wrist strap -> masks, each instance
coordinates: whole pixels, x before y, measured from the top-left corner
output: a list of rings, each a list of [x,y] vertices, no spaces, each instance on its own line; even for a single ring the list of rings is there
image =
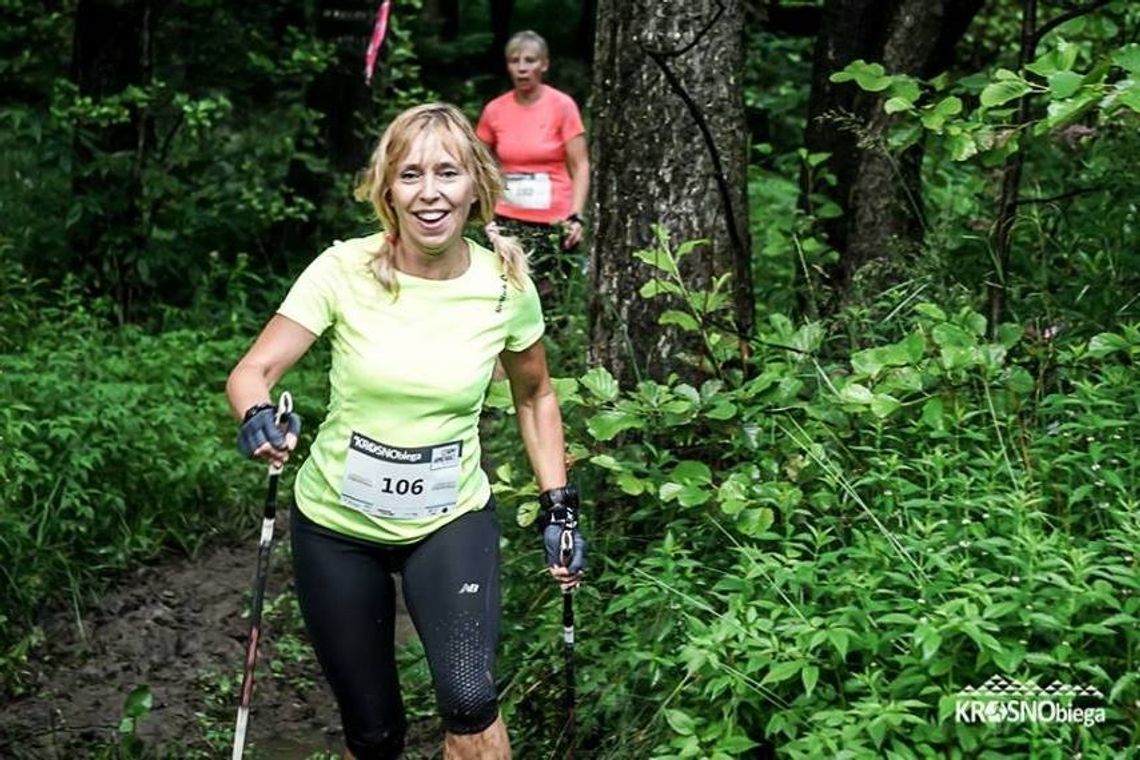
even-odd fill
[[[242,423],[243,425],[248,422],[257,414],[263,410],[268,409],[273,410],[277,408],[272,403],[266,402],[262,402],[247,409],[243,416]]]
[[[575,213],[570,213],[565,219],[566,222],[573,222],[582,225],[583,221],[579,214]]]
[[[545,491],[539,496],[539,503],[542,510],[536,523],[540,531],[552,524],[557,524],[571,530],[576,529],[578,522],[577,514],[579,503],[577,488],[572,483],[566,486]]]

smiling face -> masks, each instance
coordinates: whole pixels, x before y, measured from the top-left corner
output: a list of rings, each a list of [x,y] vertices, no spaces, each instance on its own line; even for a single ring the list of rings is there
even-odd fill
[[[508,72],[517,93],[528,95],[536,91],[541,86],[544,73],[549,69],[549,61],[537,43],[524,43],[512,48],[507,54],[506,59]]]
[[[400,242],[412,251],[432,256],[447,254],[461,248],[463,230],[472,205],[476,198],[474,180],[454,150],[450,150],[436,130],[424,130],[413,139],[405,156],[398,160],[389,187],[389,199],[395,215]]]

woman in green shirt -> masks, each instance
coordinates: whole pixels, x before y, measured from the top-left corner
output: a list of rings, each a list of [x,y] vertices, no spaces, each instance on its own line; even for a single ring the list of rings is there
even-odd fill
[[[402,749],[405,721],[395,676],[393,573],[400,573],[408,608],[425,647],[445,728],[445,758],[509,758],[508,735],[499,714],[492,674],[499,627],[498,530],[488,479],[480,467],[479,413],[497,358],[509,377],[519,428],[543,497],[540,521],[551,574],[564,587],[576,585],[584,563],[585,543],[577,527],[577,493],[567,482],[561,414],[549,377],[542,339],[545,325],[524,252],[514,239],[496,235],[491,252],[462,236],[469,217],[489,223],[503,186],[496,164],[461,113],[450,105],[430,104],[406,110],[386,130],[372,158],[362,193],[373,203],[383,228],[379,234],[336,243],[311,262],[228,380],[227,393],[234,416],[242,420],[238,446],[247,455],[283,464],[297,439],[275,428],[269,391],[321,334],[329,334],[332,351],[329,411],[296,478],[292,535],[297,595],[317,654],[339,703],[350,758],[396,758]],[[564,529],[573,530],[575,552],[563,568],[556,540]]]

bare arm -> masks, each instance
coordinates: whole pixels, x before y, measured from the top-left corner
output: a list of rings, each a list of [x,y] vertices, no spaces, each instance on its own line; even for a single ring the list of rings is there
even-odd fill
[[[585,206],[589,190],[589,160],[585,135],[579,135],[566,142],[566,157],[567,170],[571,178],[572,186],[571,213],[581,215]],[[565,248],[571,248],[580,241],[582,234],[582,225],[570,223]]]
[[[549,375],[544,347],[541,340],[520,352],[505,351],[499,356],[508,376],[517,414],[517,422],[539,489],[543,491],[564,486],[567,482],[564,439],[561,413]]]
[[[270,401],[270,391],[287,370],[306,353],[316,339],[314,334],[296,322],[281,315],[273,315],[250,349],[230,373],[225,387],[232,415],[240,420],[246,410],[257,404]]]

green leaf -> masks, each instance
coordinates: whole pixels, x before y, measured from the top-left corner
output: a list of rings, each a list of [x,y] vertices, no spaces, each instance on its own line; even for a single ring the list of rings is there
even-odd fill
[[[850,383],[839,391],[839,399],[842,403],[863,404],[870,404],[875,396],[870,389],[865,386],[858,383]]]
[[[737,413],[737,406],[728,400],[718,400],[711,409],[705,412],[705,418],[721,421],[733,418]]]
[[[671,478],[678,482],[687,484],[692,483],[707,484],[712,482],[712,471],[705,463],[692,460],[686,460],[679,463],[672,471]]]
[[[684,507],[692,507],[699,506],[708,502],[712,495],[710,491],[698,485],[689,483],[684,485],[682,489],[677,495],[677,500],[680,505]]]
[[[1130,345],[1124,336],[1114,333],[1106,332],[1102,332],[1090,339],[1088,346],[1088,352],[1092,357],[1101,358],[1117,351],[1127,351]]]
[[[938,631],[930,624],[920,624],[915,631],[915,638],[922,650],[922,656],[924,661],[933,658],[940,648],[942,641],[942,637]]]
[[[839,655],[841,659],[846,659],[849,646],[850,635],[850,631],[842,628],[834,628],[828,630],[827,635],[828,639]]]
[[[1016,323],[1003,323],[998,327],[996,336],[998,343],[1007,348],[1011,348],[1019,342],[1024,333],[1024,328]]]
[[[915,305],[914,310],[920,314],[929,318],[940,321],[945,321],[947,317],[946,313],[938,306],[931,303],[924,302]]]
[[[684,487],[680,484],[672,482],[665,482],[660,487],[658,493],[660,500],[668,502],[674,499],[683,491]]]
[[[892,114],[907,111],[913,109],[913,102],[904,98],[896,96],[888,99],[884,104],[884,111],[888,114]]]
[[[681,295],[682,291],[681,287],[673,282],[656,278],[653,278],[643,284],[639,290],[640,297],[648,299],[663,293],[674,295]]]
[[[634,252],[634,257],[649,265],[667,273],[674,275],[678,273],[676,262],[668,249],[664,248],[641,250]]]
[[[1048,82],[1051,96],[1057,99],[1062,99],[1070,97],[1081,87],[1084,78],[1081,74],[1071,71],[1060,71],[1048,76]]]
[[[948,135],[946,139],[946,146],[952,160],[958,162],[967,160],[978,154],[979,150],[978,145],[971,134],[963,132]]]
[[[690,254],[697,248],[704,245],[708,245],[709,241],[708,239],[696,239],[685,241],[678,246],[676,253],[676,259],[679,261],[685,256]]]
[[[765,685],[773,683],[779,683],[792,677],[802,669],[804,662],[800,660],[779,663],[770,668],[768,672],[761,681],[761,685]]]
[[[801,678],[807,695],[810,696],[814,689],[818,681],[819,675],[819,668],[814,665],[806,665],[801,672]]]
[[[961,99],[956,96],[948,96],[930,108],[926,109],[922,117],[922,124],[928,129],[936,132],[941,130],[947,119],[962,112],[963,106]]]
[[[986,87],[981,93],[980,100],[983,107],[990,108],[999,106],[1021,97],[1031,91],[1030,85],[1022,80],[1018,79],[1014,80],[1007,79],[1002,81],[995,82]]]
[[[1118,93],[1116,97],[1118,102],[1135,112],[1140,113],[1140,80],[1131,80],[1131,82],[1126,88],[1123,82],[1117,83]]]
[[[640,495],[646,491],[646,482],[628,473],[623,473],[617,477],[617,484],[623,493],[634,496]]]
[[[897,97],[912,103],[916,101],[921,97],[922,91],[917,81],[909,76],[901,74],[896,74],[891,77],[892,81],[889,90],[889,94],[893,97]]]
[[[1140,79],[1140,43],[1131,43],[1113,51],[1112,58],[1113,63],[1128,71],[1132,76],[1132,78]]]
[[[931,333],[934,343],[940,347],[954,346],[955,347],[970,347],[978,345],[975,337],[956,325],[947,323],[935,326]]]
[[[153,706],[153,696],[149,688],[145,686],[140,686],[131,691],[124,702],[123,714],[128,717],[133,718],[139,718],[149,713]]]
[[[892,77],[886,75],[885,69],[878,63],[868,63],[860,59],[849,64],[842,70],[831,75],[830,81],[840,83],[854,80],[858,86],[867,91],[878,92],[886,89],[892,84]]]
[[[884,367],[884,365],[879,356],[878,349],[873,348],[855,352],[851,356],[851,363],[854,370],[861,374],[867,375],[872,378],[877,377]]]
[[[625,469],[613,456],[606,454],[592,456],[589,461],[594,464],[602,468],[613,471],[620,472]]]
[[[591,417],[587,420],[587,429],[596,440],[603,441],[611,440],[619,434],[627,430],[644,428],[646,424],[643,419],[625,412],[615,411],[607,411]]]
[[[1084,91],[1069,99],[1051,101],[1047,107],[1047,117],[1041,124],[1041,129],[1051,130],[1071,123],[1082,117],[1088,111],[1096,106],[1099,96],[1096,92]]]
[[[536,501],[528,501],[520,504],[517,509],[516,514],[516,523],[521,527],[525,528],[533,525],[537,517],[540,504]]]
[[[613,401],[618,396],[619,386],[616,380],[605,367],[595,367],[581,377],[581,384],[587,388],[595,397],[604,402]]]
[[[940,355],[942,364],[945,369],[950,370],[962,369],[977,364],[980,357],[977,347],[951,346],[946,346],[941,349]]]
[[[901,407],[901,403],[893,397],[887,394],[875,394],[870,403],[871,410],[875,417],[881,419],[885,418]]]
[[[667,310],[662,313],[658,319],[659,325],[677,325],[683,330],[689,332],[695,332],[699,330],[699,324],[695,318],[690,314],[677,310]]]
[[[747,536],[758,537],[767,532],[774,521],[774,513],[771,508],[763,507],[745,509],[738,515],[736,526],[739,531]]]
[[[665,713],[666,721],[675,733],[685,736],[690,736],[695,732],[696,726],[694,719],[687,714],[679,710],[673,709],[667,709]]]

